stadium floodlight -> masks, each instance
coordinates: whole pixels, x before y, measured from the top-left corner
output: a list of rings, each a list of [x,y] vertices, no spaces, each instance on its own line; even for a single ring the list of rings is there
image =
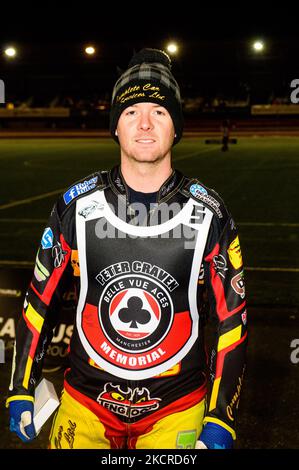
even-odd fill
[[[253,42],[252,47],[255,52],[259,52],[258,53],[263,51],[265,46],[263,41],[259,40],[257,40]]]
[[[178,47],[176,43],[172,42],[173,43],[169,43],[166,48],[168,53],[172,54],[173,55],[177,54],[178,50]]]
[[[13,47],[7,47],[4,51],[5,55],[10,58],[12,58],[16,56],[17,52],[15,48]]]
[[[88,45],[90,46],[85,47],[85,53],[90,56],[94,55],[96,51],[94,46]]]

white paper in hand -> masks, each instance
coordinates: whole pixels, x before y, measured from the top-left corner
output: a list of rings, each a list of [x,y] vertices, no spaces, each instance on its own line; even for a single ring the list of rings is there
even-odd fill
[[[36,388],[35,392],[34,413],[34,417],[33,419],[36,432],[38,434],[41,429],[43,425],[59,405],[59,400],[56,393],[53,383],[46,379],[42,379],[42,380]]]

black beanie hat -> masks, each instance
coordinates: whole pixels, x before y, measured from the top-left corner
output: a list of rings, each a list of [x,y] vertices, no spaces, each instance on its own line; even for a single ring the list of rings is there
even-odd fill
[[[183,128],[183,119],[180,92],[179,87],[171,72],[171,61],[168,55],[163,51],[156,49],[145,48],[133,56],[126,70],[117,81],[113,90],[110,115],[110,131],[114,139],[118,142],[115,132],[119,118],[124,109],[136,103],[145,102],[151,102],[159,104],[167,109],[173,121],[175,132],[174,145],[181,139]]]

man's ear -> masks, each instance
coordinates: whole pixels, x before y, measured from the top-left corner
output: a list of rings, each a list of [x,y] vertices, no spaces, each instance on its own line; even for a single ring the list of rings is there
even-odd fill
[[[118,136],[118,133],[116,128],[115,132],[115,136]]]

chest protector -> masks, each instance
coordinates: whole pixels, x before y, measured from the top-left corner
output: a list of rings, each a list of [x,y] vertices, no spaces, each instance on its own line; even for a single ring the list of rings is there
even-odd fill
[[[87,354],[98,366],[114,376],[127,380],[138,380],[149,379],[167,371],[185,358],[198,339],[199,319],[197,304],[197,290],[205,247],[212,218],[212,212],[200,203],[190,198],[174,216],[159,224],[147,226],[138,226],[126,221],[115,213],[115,209],[108,203],[105,190],[98,190],[76,201],[76,233],[80,266],[81,286],[76,318],[76,327],[81,342]]]

